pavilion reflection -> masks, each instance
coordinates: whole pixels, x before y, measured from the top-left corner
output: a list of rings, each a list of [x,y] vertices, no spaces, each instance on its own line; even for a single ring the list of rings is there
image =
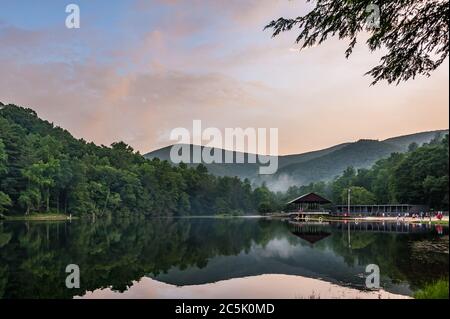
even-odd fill
[[[317,221],[303,221],[289,220],[288,224],[289,231],[294,235],[307,242],[312,246],[318,242],[330,236],[337,231],[346,232],[348,237],[348,244],[351,248],[351,234],[356,232],[361,233],[387,233],[400,234],[427,233],[434,230],[439,235],[444,235],[448,234],[448,228],[443,228],[438,225],[434,225],[427,223],[415,223],[393,222],[367,222],[345,221],[335,221],[331,222]]]
[[[289,222],[290,228],[291,233],[300,238],[306,241],[310,244],[313,245],[318,242],[330,236],[331,236],[331,230],[327,229],[330,226],[329,223],[313,222]]]

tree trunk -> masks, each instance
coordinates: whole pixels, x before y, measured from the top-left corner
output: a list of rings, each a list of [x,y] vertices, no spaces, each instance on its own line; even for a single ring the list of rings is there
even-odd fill
[[[46,211],[49,212],[49,199],[50,195],[49,194],[49,189],[47,189],[46,192]]]
[[[108,187],[108,192],[107,194],[105,203],[104,208],[102,213],[104,214],[106,210],[108,201],[109,199],[110,194],[110,190]]]

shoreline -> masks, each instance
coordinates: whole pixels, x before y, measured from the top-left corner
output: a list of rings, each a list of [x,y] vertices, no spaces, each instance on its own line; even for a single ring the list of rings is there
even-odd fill
[[[30,214],[32,215],[27,215],[7,216],[3,215],[3,219],[0,219],[0,220],[9,221],[64,221],[78,219],[78,217],[62,214]]]
[[[344,217],[342,218],[309,218],[309,220],[299,219],[305,221],[311,221],[334,222],[392,222],[397,222],[413,224],[427,224],[449,226],[449,217],[444,217],[441,221],[436,218],[428,219],[430,218],[421,219],[408,217],[408,218],[384,217],[358,217],[352,218]]]
[[[423,224],[444,225],[449,225],[449,216],[444,216],[442,220],[437,219],[436,217],[428,218],[420,219],[422,218],[402,217],[374,217],[370,216],[358,217],[336,217],[324,215],[325,216],[317,216],[306,218],[295,219],[285,215],[275,213],[268,215],[262,217],[265,217],[275,219],[289,219],[301,221],[341,222],[397,222],[419,224]]]
[[[434,217],[430,220],[429,218],[422,219],[409,217],[406,218],[388,217],[313,217],[306,219],[299,219],[299,221],[330,222],[398,222],[416,224],[427,224],[449,226],[449,217],[445,216],[441,221]],[[61,214],[33,214],[29,215],[20,215],[14,216],[0,215],[0,221],[67,221],[80,219],[80,217]],[[160,216],[153,218],[185,218],[189,219],[202,218],[231,219],[236,218],[251,218],[284,219],[288,217],[276,214],[272,215],[243,215],[239,216],[227,215],[189,216],[180,216],[176,217],[172,216],[168,217]]]

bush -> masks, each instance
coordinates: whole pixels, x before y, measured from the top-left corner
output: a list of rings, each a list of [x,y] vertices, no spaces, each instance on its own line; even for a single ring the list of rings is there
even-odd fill
[[[418,291],[414,294],[414,298],[419,299],[449,299],[449,282],[448,278],[446,279],[442,279],[434,283],[427,285],[422,289]]]

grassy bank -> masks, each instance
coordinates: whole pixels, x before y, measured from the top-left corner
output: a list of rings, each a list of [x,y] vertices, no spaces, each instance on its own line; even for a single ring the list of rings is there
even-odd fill
[[[414,298],[419,299],[449,299],[449,280],[447,279],[442,279],[426,286],[422,289],[418,291],[414,294]]]
[[[3,219],[9,221],[61,221],[70,219],[69,215],[54,213],[49,213],[47,214],[37,214],[21,215],[7,216],[3,215]],[[72,219],[76,219],[76,217],[72,217]]]

